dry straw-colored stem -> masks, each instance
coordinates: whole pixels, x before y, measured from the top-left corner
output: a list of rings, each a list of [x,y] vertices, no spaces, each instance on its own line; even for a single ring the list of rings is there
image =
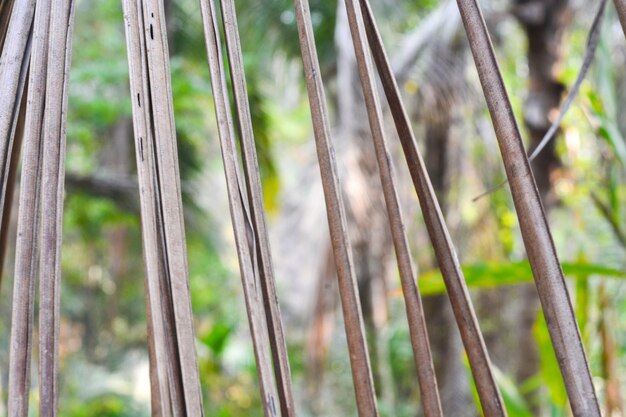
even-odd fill
[[[239,36],[234,0],[221,0],[220,2],[231,78],[233,87],[233,93],[237,114],[237,124],[244,165],[243,166],[252,226],[254,230],[256,256],[270,342],[277,388],[282,417],[295,417],[295,412],[290,371],[286,343],[283,331],[279,306],[274,281],[274,276],[268,234],[266,229],[264,204],[250,110],[244,71],[243,58]]]
[[[242,183],[232,116],[221,47],[221,39],[214,0],[201,0],[201,6],[206,45],[220,142],[227,186],[229,204],[243,287],[249,325],[255,353],[264,413],[266,417],[278,416],[279,401],[273,373],[272,357],[268,344],[269,337],[262,292],[257,271],[259,266],[256,256],[257,238],[245,197],[246,193]]]
[[[170,75],[169,56],[164,8],[163,2],[158,0],[137,1],[141,5],[146,52],[146,62],[149,97],[145,97],[151,104],[150,113],[155,155],[156,179],[159,205],[158,209],[162,231],[163,258],[169,285],[165,291],[170,295],[173,320],[166,320],[166,331],[176,335],[176,357],[180,365],[180,391],[187,416],[203,416],[201,386],[195,347],[195,341],[189,284],[186,244],[183,217],[181,190]]]
[[[0,221],[0,292],[2,287],[2,283],[3,269],[9,243],[9,232],[11,221],[11,212],[13,203],[21,151],[26,109],[26,91],[21,96],[21,103],[14,136],[10,159],[5,173],[7,180],[6,190],[4,192],[3,206],[0,210],[2,214]],[[4,50],[4,43],[10,21],[14,0],[5,0],[0,2],[0,51]]]
[[[29,64],[32,39],[32,31],[35,7],[35,0],[28,0],[16,2],[10,1],[3,2],[0,8],[0,43],[1,47],[0,64],[0,120],[0,242],[0,285],[2,280],[2,270],[4,258],[6,251],[10,210],[10,202],[12,194],[13,184],[10,184],[11,170],[15,173],[17,160],[20,152],[19,142],[14,150],[14,141],[27,74]]]
[[[295,11],[299,34],[299,38],[308,93],[314,132],[331,238],[337,273],[345,327],[350,355],[350,360],[359,416],[364,417],[378,416],[374,387],[360,304],[353,263],[348,236],[345,212],[331,137],[328,113],[315,42],[308,0],[294,0]]]
[[[389,105],[419,201],[427,228],[444,280],[477,388],[484,414],[488,416],[501,416],[506,414],[500,393],[491,370],[490,361],[471,301],[464,277],[459,265],[456,253],[427,172],[416,142],[407,113],[402,102],[400,92],[395,79],[379,33],[375,21],[371,8],[366,0],[360,0],[361,7],[369,42]]]
[[[355,51],[357,64],[373,139],[386,206],[401,280],[413,351],[418,377],[424,413],[426,417],[443,415],[429,342],[422,302],[415,280],[416,274],[411,257],[398,195],[392,160],[384,133],[382,112],[375,82],[374,70],[371,63],[360,4],[354,0],[346,0],[345,3]]]
[[[14,0],[0,0],[0,51],[3,49],[4,45],[5,38],[7,34],[8,27],[10,20],[12,8],[13,8]]]
[[[510,185],[526,251],[533,271],[538,292],[573,413],[577,417],[597,417],[601,415],[587,360],[567,288],[540,198],[505,87],[499,69],[491,41],[477,0],[457,0],[482,87],[492,119]]]
[[[30,66],[25,127],[23,135],[24,153],[22,165],[17,228],[11,332],[9,376],[8,417],[27,417],[30,383],[30,369],[32,345],[32,331],[34,316],[34,303],[37,266],[37,252],[39,237],[38,229],[40,213],[39,207],[41,182],[42,148],[42,129],[46,88],[50,17],[50,0],[40,0],[37,4],[33,36],[32,57]]]
[[[154,40],[146,29],[142,2],[137,0],[123,0],[130,81],[130,85],[141,214],[143,249],[145,268],[145,282],[151,386],[152,415],[156,417],[184,416],[187,412],[187,403],[191,401],[193,409],[201,409],[200,398],[187,398],[182,377],[182,359],[177,344],[177,325],[173,310],[172,279],[167,263],[167,254],[165,248],[161,196],[159,187],[152,102],[147,56],[147,42]]]
[[[52,0],[50,6],[50,23],[45,104],[43,119],[43,130],[41,200],[41,245],[39,255],[40,262],[39,343],[39,351],[40,417],[56,417],[58,412],[58,364],[60,305],[61,256],[65,167],[65,150],[67,105],[74,4],[72,0]]]
[[[131,86],[136,153],[140,190],[144,252],[146,267],[146,299],[150,345],[151,378],[153,413],[159,416],[203,416],[200,380],[196,355],[186,250],[178,160],[171,88],[169,58],[163,3],[157,0],[124,0]]]

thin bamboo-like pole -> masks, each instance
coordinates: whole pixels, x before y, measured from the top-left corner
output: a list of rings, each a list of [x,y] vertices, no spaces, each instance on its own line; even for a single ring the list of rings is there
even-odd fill
[[[41,228],[40,271],[39,335],[40,417],[56,417],[58,405],[58,355],[60,306],[61,253],[65,166],[66,121],[74,4],[72,0],[52,0],[51,5],[45,105],[43,120],[43,141],[41,203]]]
[[[227,187],[230,210],[248,318],[255,354],[264,413],[266,417],[278,416],[278,396],[273,375],[272,357],[267,345],[268,333],[262,295],[256,272],[257,265],[253,258],[256,254],[256,241],[254,228],[244,199],[245,191],[242,185],[233,122],[221,48],[221,39],[214,0],[201,0],[201,6],[215,109]]]
[[[319,164],[324,192],[329,226],[338,279],[348,345],[357,406],[360,417],[378,416],[374,387],[360,304],[353,263],[347,231],[345,212],[331,137],[326,101],[315,43],[308,0],[294,0],[296,18],[299,34],[299,38],[308,93]]]
[[[422,302],[415,280],[416,274],[412,261],[402,213],[398,196],[395,176],[388,147],[383,128],[383,118],[368,49],[364,25],[358,1],[345,0],[346,9],[354,46],[355,54],[371,130],[391,230],[405,302],[406,313],[408,319],[414,358],[418,375],[422,404],[425,416],[443,416],[428,336]]]
[[[237,124],[242,152],[244,173],[250,210],[250,215],[256,241],[255,248],[259,275],[264,303],[270,346],[272,353],[275,377],[282,417],[295,417],[295,411],[287,349],[276,292],[269,240],[266,225],[262,190],[246,84],[242,53],[234,0],[220,0],[221,11],[225,36],[234,99],[237,112]]]
[[[50,0],[41,0],[37,3],[34,24],[32,58],[30,64],[24,139],[24,152],[21,178],[17,227],[11,333],[9,374],[8,417],[26,417],[28,413],[30,382],[30,371],[32,344],[32,331],[34,316],[34,305],[37,264],[37,250],[39,239],[38,229],[40,213],[39,208],[41,181],[42,147],[42,129],[46,88],[50,17]]]
[[[459,265],[455,250],[423,160],[418,148],[408,115],[402,102],[401,95],[390,64],[368,0],[360,0],[361,8],[369,43],[382,83],[384,90],[415,188],[427,228],[444,280],[476,384],[483,411],[488,416],[500,416],[506,414],[500,393],[491,370],[490,361],[472,304],[464,277]]]
[[[499,68],[483,16],[477,0],[457,0],[483,90],[492,119],[510,185],[523,239],[534,276],[547,324],[573,412],[576,417],[597,417],[601,415],[587,360],[567,288],[540,198]]]

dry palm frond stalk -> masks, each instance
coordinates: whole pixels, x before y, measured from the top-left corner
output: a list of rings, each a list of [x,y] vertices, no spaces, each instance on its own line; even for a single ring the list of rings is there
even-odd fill
[[[390,155],[383,128],[382,112],[375,84],[374,73],[367,48],[365,30],[362,17],[359,12],[360,8],[359,3],[351,0],[346,0],[345,3],[362,87],[378,164],[381,182],[385,199],[390,226],[395,249],[408,320],[414,357],[417,369],[423,407],[425,416],[439,416],[443,415],[439,396],[421,298],[415,281],[416,273],[412,263],[409,246],[397,191],[397,186]]]
[[[13,8],[14,0],[0,0],[0,52],[4,45],[4,41],[7,34],[7,31],[10,20],[12,9]]]
[[[45,106],[43,117],[42,139],[41,192],[41,244],[39,254],[40,263],[39,318],[39,349],[40,417],[56,417],[58,397],[58,357],[60,302],[61,252],[65,167],[65,150],[67,105],[74,4],[72,0],[52,0],[50,4],[49,45],[48,49]]]
[[[148,326],[152,411],[155,416],[185,415],[185,405],[181,385],[181,371],[176,349],[176,337],[172,330],[173,321],[172,304],[169,279],[166,269],[158,187],[154,143],[151,120],[152,115],[150,105],[146,65],[146,44],[141,3],[134,0],[123,1],[129,66],[130,84],[138,178],[140,186],[140,203],[145,274],[146,305]]]
[[[288,416],[294,414],[287,355],[273,281],[273,276],[267,234],[263,212],[261,188],[245,84],[239,38],[237,32],[234,4],[220,1],[227,43],[227,49],[233,86],[236,110],[244,162],[245,186],[242,182],[242,176],[237,148],[235,131],[221,45],[221,31],[218,21],[216,3],[212,0],[201,0],[201,6],[206,46],[221,149],[227,187],[229,204],[249,324],[256,360],[264,414],[267,417],[282,415]]]
[[[203,416],[200,381],[195,346],[182,207],[178,161],[172,100],[169,62],[163,5],[159,0],[123,0],[125,14],[136,153],[141,205],[142,229],[146,270],[146,300],[148,320],[153,416]]]
[[[37,269],[37,253],[39,238],[39,231],[42,155],[43,138],[42,134],[46,94],[50,16],[50,0],[39,0],[36,8],[27,97],[28,104],[25,116],[25,128],[23,133],[24,151],[22,166],[18,213],[12,313],[9,375],[8,415],[12,417],[27,417],[28,411],[34,306],[35,288]]]
[[[7,170],[7,182],[3,204],[2,213],[2,218],[0,222],[0,292],[2,284],[2,273],[9,243],[9,236],[11,228],[13,202],[14,202],[16,183],[20,161],[25,124],[26,120],[27,98],[28,85],[26,85],[21,99],[21,103],[14,136],[12,149]],[[26,82],[29,83],[28,76]]]
[[[22,95],[19,113],[15,130],[9,165],[6,173],[7,177],[7,183],[3,201],[3,207],[0,211],[3,214],[0,217],[0,290],[1,292],[2,274],[7,249],[9,233],[9,226],[11,219],[11,211],[13,203],[14,192],[20,156],[26,108],[26,95],[25,91]],[[14,1],[12,0],[5,0],[0,2],[0,51],[2,51],[7,33]],[[25,81],[25,88],[28,81]]]
[[[592,417],[601,415],[587,360],[562,270],[554,245],[548,224],[521,137],[499,69],[491,41],[477,0],[457,0],[486,100],[492,119],[510,185],[523,239],[535,279],[539,296],[574,416],[579,417]]]
[[[491,370],[489,358],[472,304],[462,271],[459,266],[457,256],[423,160],[416,143],[415,137],[387,56],[368,0],[360,0],[360,7],[368,40],[394,121],[419,201],[430,238],[442,273],[468,358],[484,413],[488,416],[500,416],[506,414],[500,393]],[[375,91],[372,86],[370,95],[374,95]],[[356,13],[352,20],[358,21]],[[378,136],[382,136],[381,128]],[[361,38],[360,43],[365,43]]]
[[[0,232],[0,242],[3,246],[0,250],[3,256],[6,250],[8,221],[4,218],[10,216],[10,206],[6,200],[7,194],[12,194],[13,184],[9,185],[9,177],[11,177],[11,161],[13,161],[13,172],[15,173],[17,166],[17,157],[19,153],[19,142],[14,152],[14,139],[18,122],[23,92],[27,77],[32,39],[32,31],[35,7],[35,0],[26,0],[17,2],[9,1],[3,2],[0,12],[0,23],[2,51],[0,57],[0,113],[0,225],[4,226]],[[2,263],[0,263],[0,283],[1,279]]]
[[[264,204],[250,110],[240,41],[234,0],[221,0],[220,4],[234,98],[238,131],[243,160],[243,168],[251,221],[255,239],[255,255],[258,265],[256,271],[260,280],[275,376],[282,417],[295,416],[295,411],[287,350],[276,292],[268,233],[266,229]]]
[[[337,273],[341,301],[348,344],[352,374],[359,416],[364,417],[378,416],[373,381],[360,304],[347,228],[345,212],[335,158],[334,148],[331,141],[329,118],[316,48],[308,0],[294,0],[295,12],[312,119],[317,152],[325,199],[331,238]]]

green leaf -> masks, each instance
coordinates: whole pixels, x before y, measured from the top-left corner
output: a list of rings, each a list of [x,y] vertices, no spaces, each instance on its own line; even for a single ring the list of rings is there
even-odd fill
[[[533,415],[527,402],[512,380],[499,370],[493,363],[491,367],[494,377],[499,388],[504,402],[505,408],[509,417],[532,417]],[[481,410],[481,406],[480,401],[475,383],[472,377],[468,359],[464,354],[464,364],[469,377],[472,394],[475,403],[478,410]]]
[[[533,331],[540,355],[540,373],[545,386],[549,394],[551,411],[550,415],[555,416],[564,416],[566,411],[567,399],[567,395],[556,356],[553,348],[545,319],[542,312],[539,310],[538,315]]]
[[[201,341],[205,344],[218,356],[222,354],[233,331],[235,326],[228,324],[220,322],[215,324],[211,330],[206,336],[201,338]]]
[[[492,365],[492,370],[497,383],[500,389],[504,403],[510,417],[532,417],[533,415],[527,402],[523,396],[515,385],[514,381],[513,381],[496,367]]]
[[[617,158],[623,166],[626,166],[626,142],[620,132],[617,124],[606,116],[598,113],[594,114],[599,122],[598,135],[605,140]]]
[[[505,264],[481,262],[463,265],[462,268],[468,287],[473,288],[493,288],[505,285],[510,285],[529,282],[533,282],[533,275],[528,261],[522,261]],[[626,271],[615,269],[601,265],[585,263],[561,263],[565,276],[583,276],[587,278],[594,276],[599,276],[622,279],[626,278]],[[420,275],[418,281],[420,291],[424,296],[445,293],[445,285],[439,270],[431,270]]]

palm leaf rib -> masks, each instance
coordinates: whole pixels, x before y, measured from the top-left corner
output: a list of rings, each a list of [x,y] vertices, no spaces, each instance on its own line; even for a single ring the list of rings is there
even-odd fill
[[[32,53],[30,65],[26,118],[23,139],[24,145],[17,229],[11,332],[9,378],[8,415],[12,417],[26,417],[28,413],[28,403],[30,384],[30,368],[32,345],[32,331],[34,316],[34,304],[37,267],[37,254],[39,239],[38,229],[40,214],[39,206],[41,187],[42,143],[42,130],[46,92],[47,67],[50,21],[50,0],[39,0],[35,14]]]
[[[21,156],[27,104],[27,94],[28,86],[25,86],[24,92],[21,98],[21,103],[14,136],[12,148],[8,164],[7,173],[7,185],[4,193],[4,197],[0,227],[0,271],[4,270],[5,261],[9,244],[9,240],[12,218],[12,211],[17,183],[18,170]],[[2,284],[0,277],[0,291]]]
[[[554,349],[559,363],[573,412],[576,417],[592,417],[601,415],[585,352],[567,288],[540,198],[505,87],[481,10],[476,0],[457,0],[483,90],[492,119],[509,181],[526,251],[530,262]]]
[[[124,0],[131,86],[136,153],[140,191],[146,275],[146,301],[150,342],[151,385],[154,389],[153,414],[165,416],[203,416],[202,397],[195,345],[185,238],[175,129],[173,111],[169,63],[163,6],[161,1]]]
[[[409,324],[414,357],[419,379],[423,408],[426,416],[442,416],[442,410],[437,387],[437,383],[431,354],[421,298],[415,281],[416,273],[413,265],[398,196],[396,182],[391,161],[391,157],[384,133],[382,112],[375,84],[373,70],[367,48],[365,30],[358,2],[346,0],[347,16],[352,35],[356,58],[373,140],[392,236],[394,244]]]
[[[252,122],[246,85],[242,51],[239,36],[234,0],[222,0],[220,1],[230,73],[237,116],[237,124],[244,165],[243,166],[251,220],[256,240],[255,244],[256,258],[259,264],[258,268],[269,336],[269,342],[272,353],[276,382],[281,410],[283,417],[295,417],[295,412],[290,371],[287,350],[276,292],[268,233],[266,229],[264,204],[256,150],[252,126]]]
[[[185,415],[186,411],[180,357],[178,353],[172,295],[170,288],[171,280],[166,264],[166,255],[163,241],[164,235],[161,213],[160,190],[158,186],[157,164],[154,137],[154,127],[147,66],[146,45],[148,32],[145,28],[141,2],[134,0],[123,0],[125,23],[134,127],[135,145],[140,198],[145,279],[146,303],[148,324],[150,372],[152,393],[152,412],[154,416]]]
[[[360,7],[369,43],[400,140],[422,211],[427,228],[446,286],[476,384],[484,414],[488,416],[497,416],[506,415],[501,396],[493,375],[487,350],[472,304],[464,277],[459,265],[455,250],[422,158],[419,152],[407,113],[402,103],[400,93],[387,56],[368,0],[360,0]]]
[[[61,244],[62,239],[65,157],[66,121],[74,4],[72,0],[53,0],[50,4],[50,23],[45,105],[43,120],[43,127],[41,201],[41,245],[40,250],[39,331],[40,417],[56,417],[58,405],[58,352],[60,316]]]
[[[1,215],[0,218],[0,271],[3,271],[7,251],[9,244],[9,232],[11,220],[11,213],[16,185],[16,180],[21,151],[26,108],[26,91],[24,91],[21,98],[21,102],[15,130],[10,158],[6,172],[7,184],[4,193],[3,206],[0,210]],[[4,42],[7,35],[14,0],[5,0],[0,3],[0,51],[4,50]],[[2,278],[3,274],[0,273],[0,291],[2,286]],[[25,81],[25,87],[29,82]]]
[[[327,107],[315,42],[308,0],[295,0],[295,13],[307,87],[317,152],[326,204],[326,208],[339,285],[339,289],[350,356],[351,367],[359,416],[364,417],[378,416],[373,381],[364,328],[350,245],[348,237],[344,203],[342,198],[333,145],[331,141],[330,127]]]
[[[2,0],[0,3],[0,52],[4,47],[4,43],[7,33],[12,11],[14,0]]]
[[[10,207],[7,200],[7,195],[12,193],[13,185],[8,183],[12,168],[15,173],[18,156],[20,151],[19,146],[14,150],[14,140],[20,112],[22,97],[27,80],[27,73],[31,55],[32,31],[35,8],[35,0],[27,0],[18,2],[8,1],[2,5],[0,20],[1,27],[2,51],[0,58],[0,94],[3,98],[0,102],[0,225],[0,242],[3,246],[0,250],[0,271],[3,266],[4,254],[6,250],[8,221],[6,217],[10,215]],[[0,285],[2,280],[0,273]]]
[[[155,154],[155,175],[158,192],[158,205],[159,221],[162,225],[162,242],[168,281],[166,289],[171,298],[172,321],[166,321],[166,330],[176,335],[174,344],[180,364],[180,389],[187,416],[199,416],[203,415],[200,380],[195,347],[195,341],[189,284],[189,278],[182,206],[180,179],[171,87],[168,46],[163,2],[156,0],[141,1],[143,16],[143,23],[146,48],[146,58],[149,96],[145,98],[150,101],[151,120]]]
[[[254,228],[245,196],[247,195],[243,187],[235,138],[233,119],[230,109],[229,94],[221,48],[221,39],[215,4],[213,0],[201,0],[201,7],[214,102],[228,194],[228,198],[244,293],[249,325],[255,353],[264,413],[266,417],[273,417],[279,414],[278,395],[273,375],[271,352],[267,345],[269,335],[261,288],[257,271],[259,266],[257,258],[257,232]]]

